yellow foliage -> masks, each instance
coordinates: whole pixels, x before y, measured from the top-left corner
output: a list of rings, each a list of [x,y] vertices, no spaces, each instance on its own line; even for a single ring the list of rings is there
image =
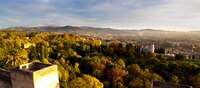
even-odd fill
[[[144,83],[144,81],[140,79],[135,79],[137,80],[133,80],[129,82],[129,87],[134,88],[144,88],[145,81]]]
[[[190,78],[190,79],[192,82],[195,88],[200,88],[200,74],[197,74],[197,75]]]
[[[89,75],[83,75],[83,77],[79,77],[75,79],[70,82],[69,83],[69,88],[103,88],[103,83],[102,83],[97,79],[96,78]]]
[[[129,71],[131,75],[140,76],[144,75],[143,74],[143,68],[142,70],[138,64],[132,64],[132,65],[128,67]]]

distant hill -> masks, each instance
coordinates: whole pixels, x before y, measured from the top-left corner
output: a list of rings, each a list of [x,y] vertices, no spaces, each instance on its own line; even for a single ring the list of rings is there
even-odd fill
[[[134,39],[169,39],[177,39],[179,40],[181,39],[198,40],[196,39],[200,40],[200,32],[195,31],[191,32],[182,32],[170,31],[166,31],[150,29],[132,30],[128,30],[124,29],[122,30],[118,29],[106,28],[88,27],[84,26],[49,26],[41,26],[39,27],[14,27],[10,28],[2,29],[2,31],[17,31],[34,32],[65,32],[73,34],[88,35],[93,35],[103,37],[101,36],[111,35],[115,37],[126,37],[124,38],[130,37],[134,37]]]

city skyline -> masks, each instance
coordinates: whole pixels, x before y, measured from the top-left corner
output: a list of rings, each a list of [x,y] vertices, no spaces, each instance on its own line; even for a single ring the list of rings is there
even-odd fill
[[[147,29],[145,28],[154,29],[161,29],[173,31],[189,31],[200,30],[200,26],[198,24],[200,21],[200,1],[196,0],[191,1],[189,0],[125,0],[127,1],[121,0],[63,0],[6,0],[2,0],[0,3],[0,28],[12,27],[19,26],[41,26],[54,25],[58,26],[69,25],[85,26],[100,27],[106,28],[107,27],[111,28],[124,29]]]

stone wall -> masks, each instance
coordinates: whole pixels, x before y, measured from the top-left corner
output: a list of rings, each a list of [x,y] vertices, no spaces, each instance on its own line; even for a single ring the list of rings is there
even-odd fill
[[[11,78],[12,88],[34,88],[34,84],[32,75],[34,75],[32,73],[20,71],[16,71],[18,72],[11,72]]]
[[[10,81],[5,81],[7,80],[0,79],[0,88],[11,88],[11,84]]]
[[[2,70],[0,68],[0,88],[59,88],[60,85],[59,84],[58,70],[56,65],[46,64],[41,63],[37,62],[33,62],[35,63],[30,63],[22,65],[18,68],[12,69],[8,71]]]
[[[58,66],[54,65],[47,68],[44,68],[35,72],[34,73],[34,78],[33,76],[34,82],[34,84],[35,88],[59,88],[59,79],[58,74],[57,67]]]
[[[11,88],[10,76],[10,72],[6,71],[2,69],[0,69],[0,88]]]

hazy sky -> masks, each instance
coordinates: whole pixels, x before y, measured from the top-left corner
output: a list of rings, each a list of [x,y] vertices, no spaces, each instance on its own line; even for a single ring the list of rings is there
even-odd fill
[[[150,28],[170,30],[186,31],[195,30],[200,30],[200,0],[0,0],[0,27],[27,26],[55,25],[69,25],[86,26],[103,27],[122,28],[135,29]]]

